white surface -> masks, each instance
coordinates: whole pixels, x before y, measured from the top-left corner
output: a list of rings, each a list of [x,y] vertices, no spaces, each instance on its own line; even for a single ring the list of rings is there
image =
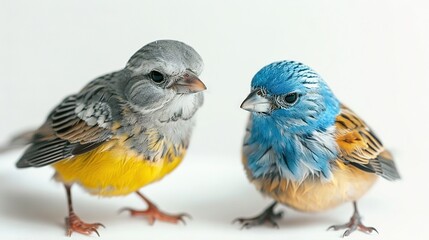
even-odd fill
[[[151,227],[144,218],[132,217],[125,213],[118,214],[118,210],[124,207],[143,209],[147,206],[135,195],[117,198],[99,198],[90,196],[77,187],[73,188],[75,211],[87,222],[101,222],[106,225],[106,229],[99,229],[103,239],[257,239],[337,239],[343,232],[326,231],[327,226],[344,223],[351,217],[352,211],[351,203],[330,211],[314,214],[299,213],[283,207],[276,208],[286,212],[279,224],[281,229],[274,229],[268,225],[241,231],[238,224],[231,224],[233,219],[241,216],[252,216],[262,211],[271,201],[262,197],[246,180],[241,164],[237,161],[238,157],[220,158],[201,156],[191,154],[177,170],[160,182],[141,190],[162,209],[172,213],[186,212],[192,215],[192,220],[188,220],[186,226],[157,222]],[[65,235],[64,218],[67,212],[64,188],[50,179],[53,172],[51,168],[20,170],[15,169],[11,163],[19,156],[16,152],[0,157],[0,201],[0,233],[2,239],[57,239]],[[366,235],[359,232],[353,234],[349,239],[410,239],[425,239],[426,234],[425,229],[426,225],[428,197],[418,196],[420,189],[412,190],[422,184],[412,175],[424,175],[423,171],[404,165],[401,169],[404,176],[404,181],[392,183],[382,180],[360,201],[359,206],[365,224],[376,227],[381,234]],[[75,233],[73,239],[86,239],[86,237]]]
[[[357,234],[351,238],[386,239],[423,238],[428,211],[424,177],[429,166],[424,150],[428,147],[428,110],[427,99],[429,72],[429,50],[428,7],[425,1],[368,1],[275,1],[255,3],[248,1],[83,1],[46,1],[2,0],[0,4],[0,143],[18,131],[40,125],[48,112],[66,95],[77,91],[90,80],[102,74],[122,68],[130,56],[142,46],[154,40],[167,38],[181,40],[191,45],[202,55],[206,67],[201,77],[208,87],[205,104],[198,114],[198,121],[189,151],[189,156],[181,167],[166,179],[143,190],[165,210],[190,212],[195,218],[185,227],[158,223],[150,228],[144,221],[115,213],[122,206],[142,206],[135,196],[100,200],[76,190],[76,208],[85,220],[104,222],[108,228],[100,231],[103,238],[117,238],[125,236],[161,239],[171,237],[200,239],[205,238],[252,239],[268,237],[274,239],[332,239],[340,233],[323,231],[328,225],[343,222],[350,217],[352,207],[346,206],[324,214],[311,215],[291,213],[286,215],[280,229],[259,228],[248,231],[239,231],[237,226],[230,225],[231,218],[258,213],[267,204],[246,180],[241,167],[239,154],[247,113],[237,108],[248,93],[251,77],[263,66],[271,62],[283,59],[299,60],[311,66],[323,76],[339,98],[353,109],[369,123],[395,155],[404,180],[393,183],[382,181],[362,200],[361,209],[367,224],[377,226],[381,233],[380,237]],[[49,180],[52,171],[48,168],[19,171],[12,167],[19,156],[17,152],[0,157],[0,238],[56,238],[64,234],[62,226],[66,210],[63,188]]]

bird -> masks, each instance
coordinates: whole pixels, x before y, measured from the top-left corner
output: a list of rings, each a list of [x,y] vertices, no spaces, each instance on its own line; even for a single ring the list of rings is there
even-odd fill
[[[277,220],[282,217],[283,212],[275,212],[276,205],[281,204],[301,212],[320,212],[336,207],[344,203],[353,203],[354,212],[348,223],[340,225],[333,225],[327,229],[344,230],[343,236],[347,236],[357,230],[367,233],[379,232],[373,227],[363,225],[356,203],[373,185],[380,176],[391,181],[401,179],[391,153],[382,144],[380,139],[368,125],[354,112],[339,101],[320,75],[310,67],[297,61],[283,60],[266,65],[255,74],[251,82],[251,91],[240,107],[251,113],[245,131],[245,135],[242,147],[242,162],[248,179],[264,195],[275,201],[256,217],[234,219],[246,228],[268,223],[278,228]]]
[[[203,92],[207,88],[199,78],[204,66],[201,56],[190,46],[177,40],[158,40],[145,45],[132,56],[123,69],[99,77],[91,81],[77,93],[69,95],[52,110],[43,124],[34,132],[29,140],[30,144],[16,164],[18,168],[51,166],[55,169],[54,179],[63,184],[66,190],[68,206],[68,215],[65,219],[67,237],[74,232],[86,235],[99,234],[97,229],[104,226],[100,223],[85,223],[75,212],[72,204],[71,187],[78,184],[92,195],[104,197],[123,196],[135,193],[148,205],[146,210],[123,208],[134,216],[145,216],[151,225],[157,220],[173,223],[183,222],[187,214],[169,214],[162,211],[139,190],[143,187],[160,180],[176,168],[183,159],[189,144],[192,131],[195,124],[195,114],[203,103]],[[24,135],[28,138],[27,131]]]

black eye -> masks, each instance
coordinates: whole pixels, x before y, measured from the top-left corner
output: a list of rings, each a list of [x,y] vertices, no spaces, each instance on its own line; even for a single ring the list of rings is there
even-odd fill
[[[290,105],[295,103],[296,102],[298,98],[298,94],[296,93],[290,93],[285,96],[284,95],[284,100],[287,104],[291,104]]]
[[[277,95],[275,98],[275,100],[278,106],[282,108],[288,108],[292,106],[297,102],[300,95],[299,94],[294,92],[295,93],[289,93],[285,95]]]
[[[161,72],[156,71],[152,71],[149,73],[149,77],[156,83],[160,83],[164,81],[164,77],[163,74],[159,73]]]

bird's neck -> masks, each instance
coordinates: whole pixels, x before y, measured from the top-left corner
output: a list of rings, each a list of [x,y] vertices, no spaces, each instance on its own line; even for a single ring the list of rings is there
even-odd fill
[[[127,137],[124,141],[138,153],[143,155],[152,161],[156,161],[162,158],[164,153],[172,151],[176,154],[180,154],[183,149],[187,149],[194,125],[193,113],[189,116],[183,114],[174,118],[163,118],[166,113],[159,111],[155,111],[150,114],[142,113],[141,111],[137,111],[129,105],[122,105],[122,112],[120,126],[116,134],[121,136],[123,135],[128,136],[131,132],[133,137]]]
[[[248,134],[244,143],[244,154],[248,161],[247,165],[254,178],[261,178],[280,177],[300,182],[310,175],[315,175],[327,178],[331,176],[330,162],[336,159],[337,153],[337,146],[334,136],[335,127],[331,126],[326,128],[304,132],[293,133],[275,123],[273,119],[268,117],[264,117],[252,116]]]

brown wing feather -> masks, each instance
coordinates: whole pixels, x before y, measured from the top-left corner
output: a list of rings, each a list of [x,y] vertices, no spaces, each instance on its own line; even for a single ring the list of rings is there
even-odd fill
[[[392,156],[383,146],[381,142],[363,120],[362,120],[352,111],[343,105],[342,104],[340,114],[336,117],[337,142],[340,152],[340,157],[345,163],[350,164],[359,168],[362,170],[375,173],[389,180],[399,179],[400,177],[393,160]]]

